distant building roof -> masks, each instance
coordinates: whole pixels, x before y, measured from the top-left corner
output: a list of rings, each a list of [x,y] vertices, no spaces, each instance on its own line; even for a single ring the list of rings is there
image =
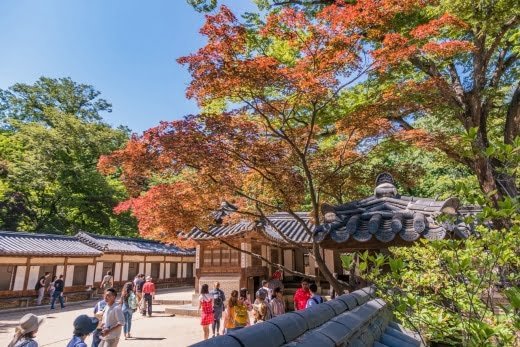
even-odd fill
[[[268,216],[260,222],[256,222],[244,220],[237,223],[212,226],[207,232],[196,228],[185,234],[184,237],[197,241],[214,240],[212,239],[235,237],[250,231],[257,230],[264,234],[269,239],[276,242],[288,243],[284,237],[292,241],[299,243],[311,243],[314,227],[307,212],[296,212],[296,214],[307,226],[310,231],[310,234],[294,216],[286,212],[278,212]],[[279,236],[281,232],[285,237]]]
[[[76,238],[86,245],[87,245],[103,252],[118,253],[141,254],[173,255],[180,256],[195,256],[195,249],[185,249],[151,240],[124,237],[108,236],[93,234],[85,232],[79,232],[76,236]]]
[[[315,227],[311,220],[308,212],[296,212],[297,217],[301,219],[301,221],[297,219],[291,214],[287,212],[278,212],[268,216],[263,222],[263,226],[262,230],[267,237],[278,242],[287,242],[283,237],[287,238],[294,242],[301,243],[312,243],[312,235],[314,232]],[[303,221],[307,228],[302,225]],[[282,233],[284,237],[280,235]]]
[[[349,294],[342,295],[333,300],[300,311],[290,312],[261,323],[220,336],[192,345],[192,347],[208,347],[213,346],[242,347],[287,346],[312,347],[355,346],[398,347],[421,346],[422,342],[419,338],[392,321],[392,315],[388,306],[383,300],[374,297],[374,290],[368,287]]]
[[[321,208],[325,218],[325,223],[316,228],[314,238],[318,242],[330,239],[337,243],[344,243],[351,239],[360,242],[366,242],[374,238],[383,243],[392,242],[398,235],[403,241],[412,242],[421,237],[431,240],[436,240],[451,236],[462,238],[467,237],[471,230],[471,226],[466,225],[460,218],[477,212],[479,208],[469,207],[459,208],[459,200],[454,198],[438,201],[433,199],[419,198],[399,195],[391,175],[385,173],[379,175],[376,181],[376,187],[373,196],[346,204],[337,206],[325,205]],[[442,214],[451,215],[456,219],[455,223],[442,221],[438,217]]]
[[[70,236],[47,234],[20,232],[0,231],[0,255],[47,256],[101,256],[102,252],[79,241],[76,237]]]
[[[250,221],[241,221],[236,223],[230,224],[225,224],[212,226],[208,231],[203,231],[198,228],[194,228],[189,232],[183,235],[186,238],[198,241],[212,240],[218,238],[225,238],[240,235],[255,228],[255,223]]]

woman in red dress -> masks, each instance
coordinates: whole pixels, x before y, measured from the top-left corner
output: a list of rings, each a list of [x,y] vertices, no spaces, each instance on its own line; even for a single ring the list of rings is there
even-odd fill
[[[203,328],[204,336],[204,340],[209,339],[209,326],[213,321],[213,299],[209,292],[209,288],[208,284],[203,284],[201,288],[201,294],[199,297],[199,312],[201,315],[201,324]]]

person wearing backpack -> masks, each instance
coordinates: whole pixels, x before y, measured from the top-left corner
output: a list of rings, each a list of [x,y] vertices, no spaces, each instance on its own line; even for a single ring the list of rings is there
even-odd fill
[[[58,279],[54,282],[54,286],[55,290],[54,290],[51,302],[51,309],[52,309],[56,308],[54,306],[56,299],[59,299],[62,310],[65,306],[64,305],[63,295],[64,285],[63,275],[60,275]]]
[[[38,306],[42,304],[43,296],[44,298],[46,288],[47,280],[50,276],[50,272],[45,272],[45,274],[39,278],[37,283],[36,284],[35,289],[38,293],[37,304]]]
[[[125,339],[132,338],[130,333],[132,324],[132,315],[136,310],[138,305],[137,302],[137,298],[134,292],[133,287],[133,282],[126,282],[121,293],[120,303],[125,320],[123,328]]]
[[[104,276],[100,285],[100,286],[105,292],[108,288],[112,288],[113,286],[113,280],[112,271],[107,271],[107,274]]]
[[[88,316],[83,314],[79,316],[74,320],[73,324],[74,328],[73,337],[66,346],[69,347],[87,347],[87,344],[84,342],[87,336],[91,334],[96,328],[99,322],[97,318]]]
[[[101,342],[102,328],[102,319],[104,315],[104,310],[107,305],[106,301],[103,299],[99,301],[98,301],[94,308],[93,312],[95,317],[97,318],[99,322],[96,330],[94,330],[92,338],[92,342],[91,347],[97,347],[99,346]]]
[[[262,280],[262,287],[258,289],[258,290],[256,293],[256,297],[255,304],[258,304],[258,298],[260,295],[260,293],[264,293],[265,301],[267,304],[268,302],[269,304],[272,293],[272,291],[268,286],[268,281],[266,280]]]
[[[272,313],[270,305],[266,302],[266,296],[265,291],[260,291],[258,296],[257,298],[257,302],[254,306],[254,315],[255,319],[254,323],[257,324],[255,323],[266,321],[272,318]]]
[[[214,290],[210,294],[213,299],[213,317],[212,330],[213,338],[215,335],[219,335],[220,326],[220,322],[224,308],[225,296],[224,292],[220,288],[220,283],[215,281],[214,286]]]
[[[311,293],[311,297],[308,300],[305,308],[308,308],[314,305],[320,304],[324,302],[324,300],[321,296],[316,293],[317,291],[317,286],[315,283],[311,283],[313,284],[310,284],[309,289]]]
[[[233,290],[227,304],[226,310],[224,316],[224,327],[223,334],[228,333],[233,330],[237,330],[249,325],[249,316],[248,312],[247,307],[244,303],[245,297],[239,297],[239,294],[237,290]]]

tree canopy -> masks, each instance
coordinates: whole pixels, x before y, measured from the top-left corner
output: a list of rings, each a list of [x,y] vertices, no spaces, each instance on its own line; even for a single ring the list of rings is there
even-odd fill
[[[128,140],[128,132],[125,128],[115,129],[102,122],[100,112],[109,109],[109,103],[102,99],[98,99],[99,93],[91,86],[76,83],[69,79],[51,79],[43,77],[33,85],[17,84],[7,90],[0,91],[2,98],[2,116],[3,128],[0,132],[0,146],[2,174],[0,178],[0,224],[3,229],[46,232],[73,233],[81,229],[97,233],[134,234],[136,230],[135,220],[127,215],[115,216],[112,210],[116,203],[126,197],[125,189],[120,182],[101,175],[95,168],[100,155],[108,153],[121,147]]]

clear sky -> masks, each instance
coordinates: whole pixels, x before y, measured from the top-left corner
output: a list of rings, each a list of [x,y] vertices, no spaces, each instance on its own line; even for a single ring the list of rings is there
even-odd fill
[[[102,92],[101,96],[113,104],[113,112],[103,115],[106,122],[115,125],[122,124],[139,133],[157,124],[162,120],[172,120],[197,111],[195,102],[185,98],[185,89],[191,78],[185,68],[176,63],[176,58],[193,52],[204,44],[204,38],[198,33],[205,16],[197,12],[182,0],[2,0],[0,6],[0,88],[4,89],[18,82],[33,84],[40,76],[54,77],[71,77],[74,81],[93,85],[98,90]],[[236,14],[254,10],[251,0],[226,0],[219,2],[227,4]]]

